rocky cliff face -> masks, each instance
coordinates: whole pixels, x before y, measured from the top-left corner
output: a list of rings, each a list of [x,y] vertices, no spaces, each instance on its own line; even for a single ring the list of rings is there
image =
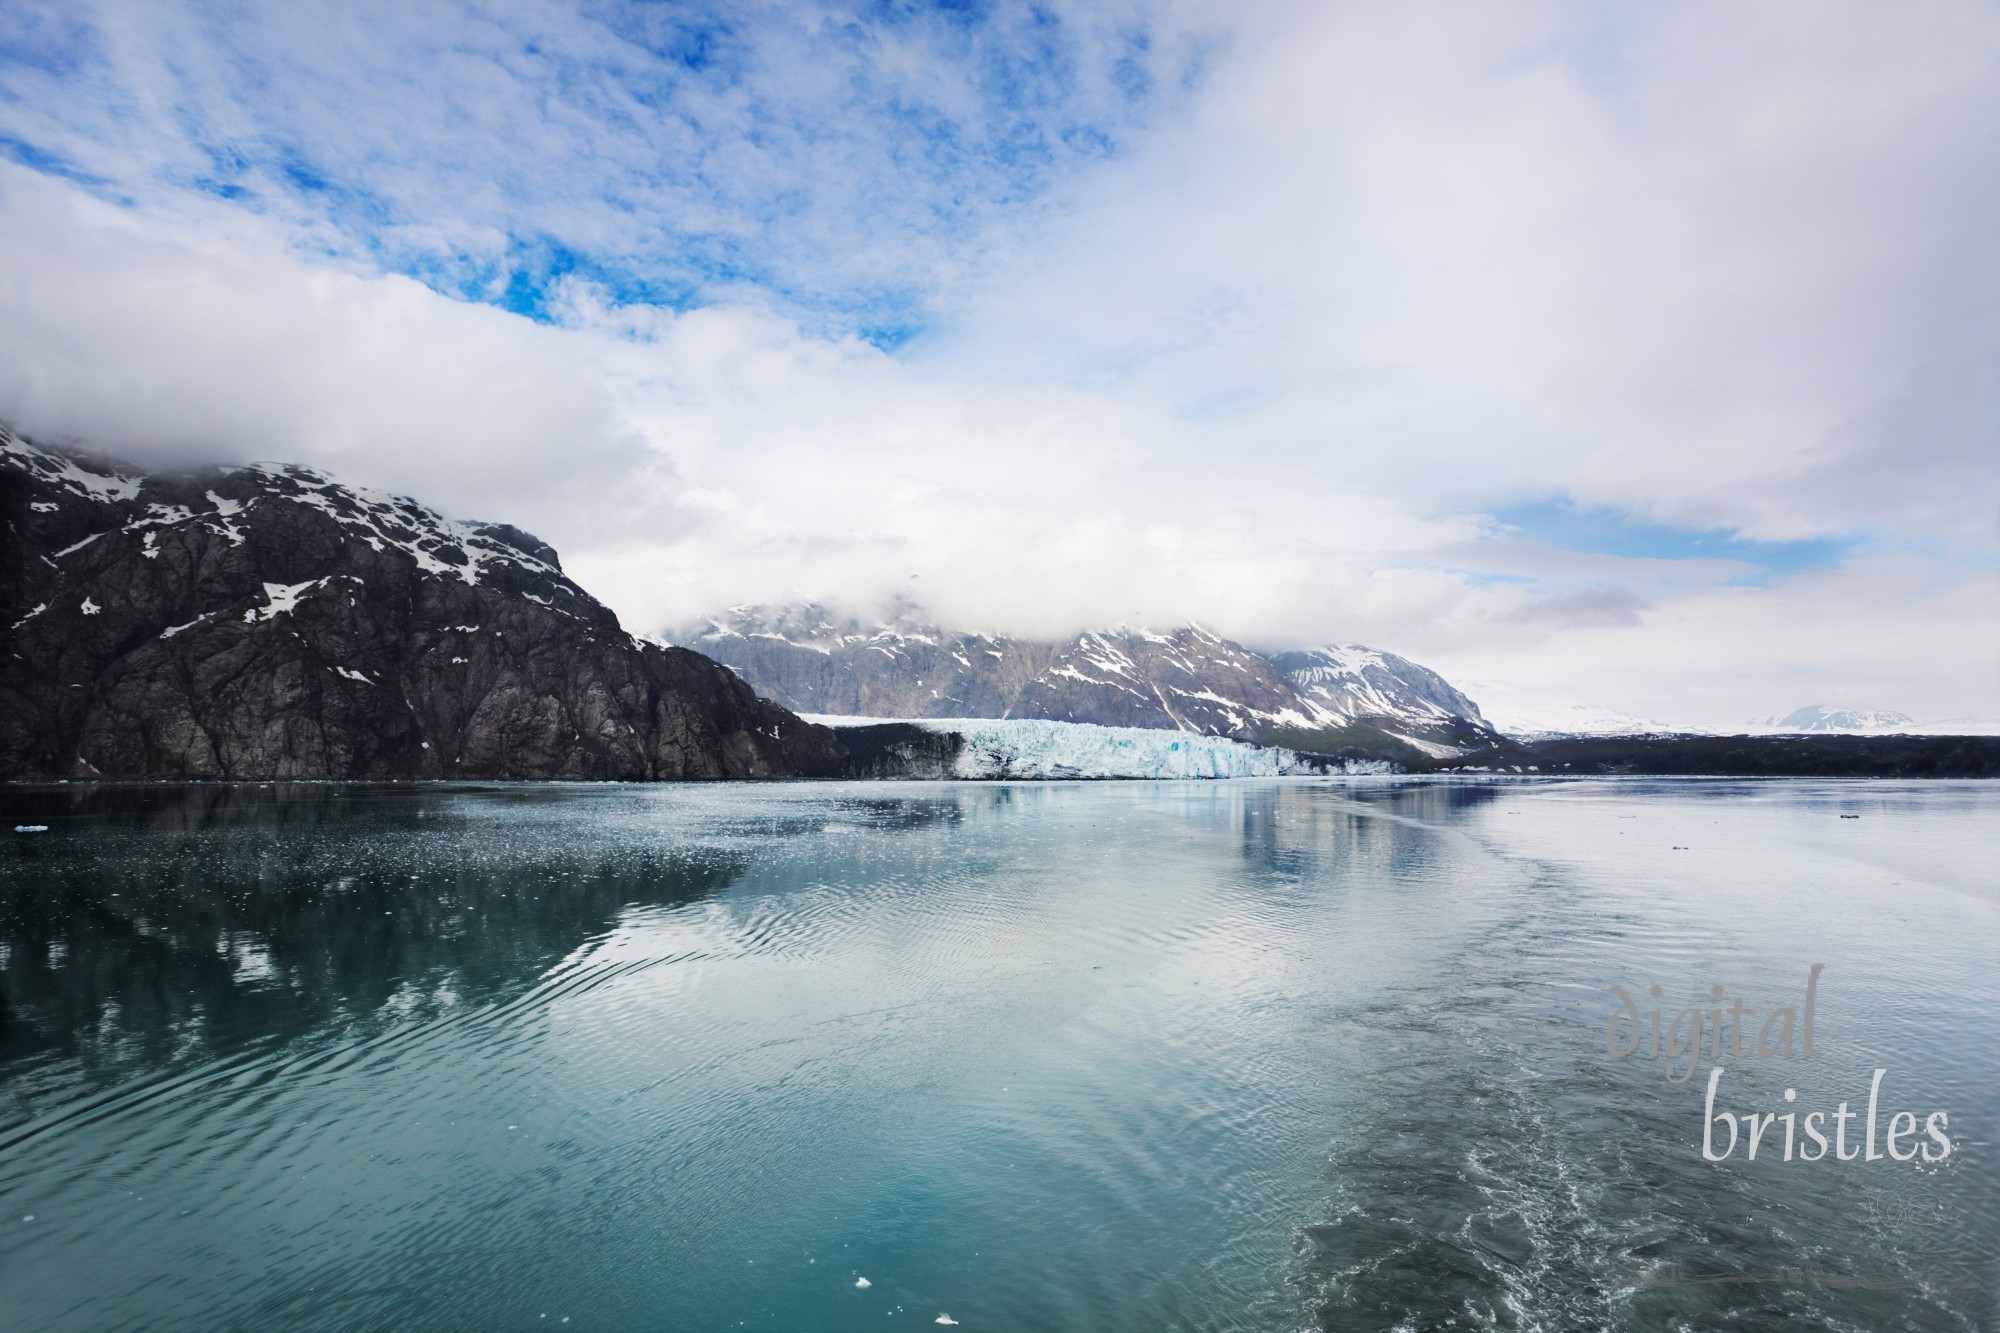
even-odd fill
[[[1165,634],[1129,629],[1089,632],[1055,648],[1050,667],[1019,692],[1009,716],[1123,726],[1160,727],[1255,741],[1265,726],[1296,711],[1298,700],[1286,680],[1269,661],[1199,627],[1187,627]]]
[[[1277,654],[1270,661],[1291,682],[1305,710],[1313,715],[1312,727],[1328,729],[1358,726],[1385,727],[1435,754],[1435,747],[1463,747],[1490,744],[1497,734],[1484,718],[1478,705],[1432,670],[1399,656],[1352,643]]]
[[[842,774],[849,756],[838,737],[757,696],[736,674],[694,652],[639,640],[563,572],[551,547],[508,525],[454,522],[409,499],[349,488],[306,468],[266,465],[153,476],[108,460],[41,447],[0,429],[0,622],[10,627],[0,669],[0,777],[698,779]]]
[[[817,603],[785,608],[741,607],[668,633],[670,637],[734,667],[757,689],[800,712],[878,717],[1026,718],[1182,730],[1359,757],[1419,761],[1495,740],[1475,704],[1433,672],[1399,657],[1352,645],[1267,657],[1196,626],[1163,633],[1128,628],[1088,632],[1056,644],[941,628],[908,605],[879,623],[835,615]]]
[[[746,607],[669,632],[668,638],[731,665],[758,689],[801,712],[876,718],[1003,717],[1024,688],[1052,665],[1054,646],[997,636],[940,629],[908,607],[886,621],[870,622],[835,614],[817,602],[782,608]]]

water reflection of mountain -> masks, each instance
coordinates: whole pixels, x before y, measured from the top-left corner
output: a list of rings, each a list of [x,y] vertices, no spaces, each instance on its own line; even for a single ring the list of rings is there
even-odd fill
[[[609,929],[623,908],[682,904],[720,891],[741,874],[744,852],[674,842],[670,831],[578,815],[575,792],[280,785],[273,787],[108,787],[8,792],[4,801],[9,822],[49,822],[51,833],[13,838],[0,862],[0,974],[7,999],[0,1060],[52,1048],[78,1055],[179,1059],[213,1054],[240,1039],[296,1034],[324,1024],[479,1000],[525,985],[580,943]]]
[[[1260,869],[1296,877],[1309,875],[1329,860],[1345,864],[1368,864],[1398,877],[1425,874],[1433,859],[1435,831],[1463,821],[1468,812],[1492,802],[1502,793],[1496,787],[1472,784],[1438,783],[1351,788],[1336,796],[1321,787],[1278,786],[1259,793],[1255,802],[1244,802],[1235,814],[1243,857]]]

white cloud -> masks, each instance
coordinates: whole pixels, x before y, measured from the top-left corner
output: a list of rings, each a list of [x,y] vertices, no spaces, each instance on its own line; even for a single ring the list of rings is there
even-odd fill
[[[1738,727],[1760,715],[1766,700],[1896,700],[1920,722],[1949,717],[1996,718],[1995,664],[2000,662],[2000,581],[1990,571],[1944,575],[1931,561],[1885,555],[1862,558],[1841,569],[1794,576],[1769,588],[1721,587],[1698,590],[1641,612],[1638,629],[1581,627],[1548,639],[1489,637],[1443,647],[1425,660],[1452,679],[1502,681],[1516,700],[1539,705],[1594,702],[1672,723]]]
[[[269,458],[304,461],[416,493],[443,488],[462,507],[491,511],[530,493],[570,502],[595,492],[603,477],[655,464],[642,442],[618,423],[616,396],[581,338],[491,308],[448,300],[407,278],[364,275],[305,264],[252,221],[214,212],[201,230],[167,228],[80,195],[60,184],[12,167],[0,169],[0,209],[8,242],[0,251],[7,315],[0,327],[0,411],[24,427],[86,441],[151,462]]]
[[[1358,638],[1457,673],[1685,722],[1728,723],[1827,697],[1928,715],[2000,712],[1994,585],[2000,206],[2000,19],[1991,5],[1940,1],[1903,7],[1692,4],[1618,14],[1570,5],[1271,7],[1173,15],[1171,32],[1234,30],[1190,102],[1162,110],[1126,155],[1051,167],[1049,192],[981,207],[929,242],[895,193],[900,170],[877,130],[847,140],[810,178],[827,186],[771,235],[773,263],[844,256],[802,307],[781,286],[714,285],[694,310],[617,303],[581,277],[552,290],[546,325],[378,273],[322,199],[255,213],[173,187],[135,118],[44,128],[143,186],[127,208],[18,167],[0,171],[0,416],[149,461],[282,456],[540,532],[586,585],[645,627],[745,599],[918,597],[954,620],[1047,633],[1094,621],[1201,620],[1256,643]],[[354,168],[400,202],[383,250],[501,255],[525,217],[619,251],[640,245],[631,215],[601,207],[603,179],[640,180],[639,138],[602,132],[620,89],[536,109],[500,35],[417,97],[382,62],[387,40],[355,29],[310,58],[314,80],[354,53],[348,107],[287,105],[276,119],[325,149],[357,123]],[[1841,568],[1743,585],[1741,564],[1559,552],[1483,517],[1513,502],[1557,493],[1768,539],[1851,533],[1858,554]],[[716,163],[715,189],[651,195],[686,228],[759,240],[757,209],[797,163],[744,149],[757,81],[696,117],[686,98],[654,131]],[[825,294],[902,267],[932,303],[931,331],[896,355],[826,328]],[[110,78],[129,117],[159,113],[157,43],[200,63],[204,39],[128,17]],[[205,140],[269,137],[260,104],[218,68],[198,77]],[[965,97],[920,42],[857,54],[882,86],[925,84],[936,106]],[[597,148],[619,158],[534,181],[507,172]],[[447,146],[477,140],[476,165],[462,177],[436,165]],[[601,41],[544,11],[552,44]],[[264,17],[263,49],[292,51],[285,18]],[[396,152],[385,126],[420,127]]]
[[[1171,410],[1191,427],[1189,450],[1208,456],[1243,450],[1434,506],[1563,491],[1671,520],[1780,539],[1880,528],[1988,540],[1999,487],[1989,463],[1996,427],[2000,206],[2000,8],[1973,0],[1912,6],[1687,4],[1608,16],[1598,7],[1555,4],[1286,6],[1245,30],[1188,124],[1122,165],[1082,180],[1061,240],[992,275],[944,357],[1090,383]]]

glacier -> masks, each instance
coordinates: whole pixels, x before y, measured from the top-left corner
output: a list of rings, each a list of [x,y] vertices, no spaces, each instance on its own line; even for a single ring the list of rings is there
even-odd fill
[[[1381,761],[1353,760],[1336,763],[1307,759],[1289,749],[1257,746],[1223,737],[1187,732],[1032,719],[952,718],[895,719],[809,714],[804,719],[820,725],[847,727],[897,722],[937,732],[956,732],[965,741],[955,765],[954,777],[972,780],[1148,779],[1167,780],[1386,774],[1401,770]]]

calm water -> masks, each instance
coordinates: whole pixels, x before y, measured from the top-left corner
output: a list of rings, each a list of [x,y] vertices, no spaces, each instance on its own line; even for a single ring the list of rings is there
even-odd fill
[[[954,1319],[967,1330],[1999,1328],[2000,786],[1631,781],[816,786],[11,789],[6,822],[50,825],[0,844],[0,1324],[27,1329],[885,1329]],[[1672,1015],[1723,988],[1758,1014],[1800,1003],[1816,961],[1816,1059],[1708,1059],[1681,1085],[1647,1058],[1606,1055],[1612,984]],[[1881,1114],[1948,1112],[1945,1160],[1783,1162],[1774,1130],[1756,1159],[1701,1160],[1708,1065],[1726,1066],[1718,1107],[1741,1113],[1861,1111],[1882,1067]]]

